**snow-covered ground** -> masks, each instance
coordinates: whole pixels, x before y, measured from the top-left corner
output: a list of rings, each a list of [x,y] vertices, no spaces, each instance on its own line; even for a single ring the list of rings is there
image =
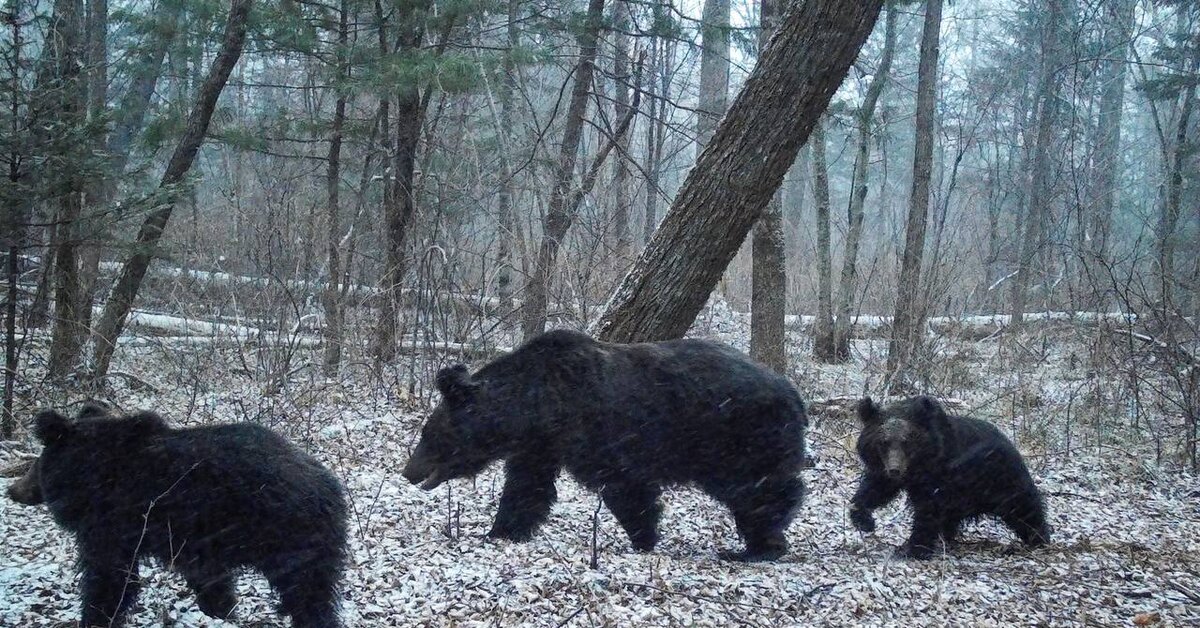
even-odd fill
[[[262,384],[239,372],[227,355],[200,348],[195,356],[149,348],[123,348],[117,368],[131,377],[120,378],[114,397],[124,408],[153,407],[180,423],[255,419],[282,430],[325,461],[343,479],[351,494],[352,559],[344,583],[344,619],[347,626],[481,625],[526,626],[811,626],[1200,625],[1200,480],[1175,468],[1155,465],[1147,448],[1133,441],[1091,447],[1081,434],[1063,448],[1063,412],[1094,412],[1060,396],[1073,379],[1069,368],[1051,360],[1023,378],[997,373],[988,346],[972,348],[966,369],[976,374],[976,383],[953,391],[965,404],[1010,432],[1054,434],[1050,439],[1017,439],[1047,497],[1056,538],[1050,547],[1027,553],[1004,528],[986,521],[965,529],[962,545],[926,563],[896,560],[891,552],[908,534],[908,516],[901,503],[878,513],[879,533],[865,536],[850,528],[845,511],[859,468],[852,454],[854,427],[844,416],[816,416],[810,442],[818,466],[805,472],[808,496],[788,534],[793,548],[781,562],[745,565],[718,561],[716,551],[739,545],[729,513],[691,488],[666,493],[660,546],[651,554],[633,553],[623,532],[605,509],[598,509],[598,568],[591,568],[593,524],[598,499],[567,478],[560,479],[558,504],[540,534],[525,545],[485,540],[503,478],[498,468],[425,494],[398,475],[421,424],[424,402],[407,394],[403,377],[368,378],[352,372],[334,384],[301,370],[277,397],[261,397]],[[0,626],[66,626],[79,615],[78,581],[71,539],[55,527],[45,510],[0,501]],[[274,612],[272,596],[261,577],[248,573],[239,580],[240,601],[233,624],[202,616],[181,579],[153,565],[141,571],[146,582],[131,626],[286,626]],[[857,396],[868,382],[878,346],[861,340],[851,366],[820,367],[798,360],[798,384],[808,397]],[[1015,386],[1035,387],[1039,402],[1036,419],[1008,414],[1011,404],[987,401]],[[35,449],[28,440],[0,448],[0,468]],[[745,332],[714,325],[708,331],[742,346]]]

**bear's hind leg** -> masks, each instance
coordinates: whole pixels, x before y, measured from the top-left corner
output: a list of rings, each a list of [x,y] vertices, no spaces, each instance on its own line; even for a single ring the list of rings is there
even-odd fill
[[[113,627],[119,628],[124,625],[127,613],[135,604],[140,588],[140,582],[136,561],[108,558],[89,557],[85,555],[83,559],[83,572],[81,582],[82,612],[80,625],[89,628],[96,626]]]
[[[1045,510],[1043,502],[1034,489],[1010,501],[1009,507],[999,514],[1003,522],[1029,547],[1040,547],[1050,542],[1050,529],[1045,520]]]
[[[771,561],[782,557],[787,551],[788,546],[785,531],[803,497],[803,483],[798,477],[788,476],[761,480],[723,500],[731,508],[738,531],[745,544],[745,549],[739,552],[723,551],[719,554],[722,559],[743,562]]]
[[[509,458],[505,463],[506,477],[495,520],[488,537],[519,542],[528,541],[547,517],[557,497],[555,482],[558,472],[558,464],[535,455],[521,454]]]
[[[605,504],[626,532],[635,550],[646,553],[654,549],[658,539],[658,522],[662,509],[658,499],[662,491],[657,487],[632,483],[608,483],[601,490],[601,496]]]
[[[199,609],[208,616],[220,619],[225,619],[230,617],[237,602],[234,578],[232,574],[218,569],[203,569],[196,566],[180,569],[190,588],[195,592]]]
[[[265,574],[268,580],[278,593],[280,598],[280,609],[282,613],[291,616],[293,628],[339,628],[341,624],[338,615],[338,583],[340,579],[340,568],[335,565],[318,565],[302,565],[285,571],[269,572]]]

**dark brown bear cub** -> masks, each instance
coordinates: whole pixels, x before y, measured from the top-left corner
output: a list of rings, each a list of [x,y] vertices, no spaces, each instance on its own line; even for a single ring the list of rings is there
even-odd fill
[[[858,414],[863,426],[856,448],[866,468],[851,504],[850,517],[854,526],[862,532],[875,531],[873,511],[891,502],[902,490],[907,493],[914,517],[910,538],[899,550],[900,555],[925,560],[941,547],[939,538],[952,545],[963,521],[983,516],[997,516],[1025,543],[1034,548],[1050,541],[1043,500],[1014,444],[992,425],[979,419],[948,415],[936,400],[922,396],[879,407],[868,396],[859,403]]]
[[[246,423],[173,430],[157,414],[146,412],[125,416],[109,416],[103,407],[89,404],[74,420],[52,411],[44,411],[35,418],[34,432],[45,447],[29,473],[8,487],[11,499],[27,505],[45,504],[58,524],[75,535],[81,568],[82,626],[121,626],[138,595],[138,559],[153,558],[181,573],[196,594],[199,608],[211,617],[228,617],[236,604],[234,580],[240,568],[260,570],[280,596],[281,609],[298,628],[332,628],[338,625],[338,585],[346,554],[346,505],[341,483],[317,461],[266,428]]]
[[[557,330],[538,336],[472,374],[462,366],[443,369],[436,378],[443,400],[428,420],[403,476],[428,491],[446,480],[473,476],[494,460],[505,459],[506,478],[491,536],[516,541],[528,540],[547,516],[556,497],[555,480],[562,468],[600,496],[639,551],[650,551],[658,540],[659,496],[665,485],[694,484],[730,508],[746,550],[722,555],[737,560],[772,560],[784,554],[787,547],[784,531],[802,495],[801,471],[805,450],[806,417],[803,402],[790,383],[730,347],[697,339],[627,345],[598,342],[581,333]]]

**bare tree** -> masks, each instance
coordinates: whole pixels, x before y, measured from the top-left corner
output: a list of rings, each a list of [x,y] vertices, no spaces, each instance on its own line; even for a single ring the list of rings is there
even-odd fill
[[[820,362],[831,362],[835,360],[832,282],[831,232],[830,215],[830,191],[824,127],[824,122],[819,120],[814,126],[809,142],[812,148],[813,189],[816,218],[816,239],[818,280],[817,295],[818,305],[816,319],[813,329],[813,359]]]
[[[686,332],[731,259],[768,202],[847,71],[876,20],[883,0],[792,3],[780,19],[778,33],[773,37],[704,151],[688,174],[668,214],[649,245],[612,296],[595,329],[601,338],[622,343],[681,337]]]
[[[785,320],[786,310],[786,258],[784,242],[781,191],[777,190],[755,225],[752,235],[752,294],[750,356],[779,373],[787,374],[787,367]],[[774,30],[776,11],[774,0],[760,0],[760,50],[765,48]]]
[[[896,7],[888,1],[885,22],[885,40],[879,65],[869,84],[862,103],[855,116],[858,127],[858,146],[854,164],[853,187],[847,213],[848,225],[844,248],[832,342],[818,340],[823,346],[832,344],[833,350],[830,361],[846,361],[849,357],[849,343],[852,326],[852,313],[857,285],[857,265],[863,230],[865,200],[868,192],[868,178],[871,153],[872,126],[878,102],[888,81],[896,44]]]
[[[926,4],[919,59],[912,184],[912,188],[905,234],[905,244],[900,267],[897,298],[889,345],[887,368],[893,387],[907,379],[905,374],[924,333],[926,304],[921,302],[920,281],[930,194],[930,185],[933,161],[933,138],[936,110],[939,48],[942,8],[942,0],[927,0]]]
[[[339,281],[342,271],[340,252],[342,245],[341,224],[339,218],[340,205],[339,200],[342,144],[347,102],[347,88],[345,84],[350,78],[348,35],[349,31],[348,21],[349,13],[348,0],[340,0],[338,15],[336,61],[337,67],[336,99],[328,149],[326,179],[327,261],[327,281],[323,293],[323,306],[325,317],[325,344],[323,366],[326,376],[335,376],[341,363],[344,313],[340,297]]]
[[[1061,29],[1065,20],[1066,0],[1045,0],[1042,18],[1042,57],[1036,93],[1037,109],[1036,138],[1028,168],[1028,178],[1030,189],[1025,215],[1016,275],[1012,285],[1011,310],[1011,324],[1015,328],[1022,324],[1034,258],[1041,252],[1045,244],[1052,180],[1050,151],[1058,116],[1059,100],[1059,83],[1054,74],[1059,70],[1063,46]]]
[[[511,164],[511,142],[505,141],[502,150],[501,161],[503,181],[497,196],[498,234],[499,243],[497,257],[498,274],[497,281],[497,294],[502,312],[506,314],[512,310],[513,276],[513,242],[516,229],[513,212],[513,199],[515,188],[514,174]],[[503,58],[499,88],[500,128],[496,132],[507,140],[513,128],[518,68],[514,60],[520,42],[518,26],[520,0],[509,0],[506,30],[508,49]]]
[[[629,154],[631,131],[619,139],[614,159],[613,186],[614,199],[613,214],[613,227],[615,239],[614,251],[618,264],[623,266],[630,253],[630,216],[632,205],[632,195]],[[630,21],[628,0],[615,0],[613,20],[614,24],[614,52],[613,69],[615,77],[615,93],[614,120],[622,120],[629,110],[630,94],[629,84],[630,76],[630,38],[628,34]]]
[[[523,334],[527,339],[545,330],[547,299],[552,269],[557,259],[559,249],[573,219],[566,206],[572,187],[596,56],[598,34],[603,22],[604,0],[589,0],[585,24],[578,37],[579,55],[574,72],[574,81],[565,121],[563,135],[555,165],[555,180],[543,226],[543,234],[532,274],[527,284],[523,306]]]
[[[702,42],[700,78],[696,131],[697,155],[701,152],[711,138],[718,122],[726,110],[728,101],[730,26],[730,0],[704,0],[700,29]]]
[[[95,331],[92,377],[98,380],[106,376],[113,352],[144,277],[157,250],[158,243],[169,221],[180,191],[180,185],[189,170],[204,139],[216,104],[229,76],[241,55],[245,40],[247,20],[252,0],[233,0],[226,25],[222,45],[196,97],[183,135],[176,146],[160,181],[155,207],[143,223],[137,236],[135,251],[123,266]]]

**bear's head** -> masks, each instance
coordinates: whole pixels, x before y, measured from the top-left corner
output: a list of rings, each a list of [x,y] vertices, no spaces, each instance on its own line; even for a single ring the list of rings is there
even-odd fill
[[[8,487],[8,495],[13,501],[27,505],[47,504],[59,519],[68,522],[77,518],[80,509],[87,503],[88,493],[106,457],[128,455],[128,446],[133,440],[168,429],[162,418],[153,413],[141,413],[124,417],[114,417],[107,406],[93,402],[86,403],[73,420],[54,410],[43,410],[36,415],[33,422],[33,433],[43,446],[42,452],[23,476]]]
[[[436,385],[443,398],[425,423],[419,441],[402,473],[404,477],[424,490],[431,490],[448,480],[475,476],[499,456],[500,444],[496,436],[499,417],[495,414],[500,408],[489,399],[488,388],[484,383],[474,379],[463,364],[440,369],[436,378]]]
[[[860,457],[869,470],[873,470],[894,481],[901,482],[915,475],[938,468],[944,461],[951,432],[948,416],[940,404],[930,397],[919,396],[880,407],[868,396],[859,402],[857,412],[863,427],[857,443],[857,449]]]

